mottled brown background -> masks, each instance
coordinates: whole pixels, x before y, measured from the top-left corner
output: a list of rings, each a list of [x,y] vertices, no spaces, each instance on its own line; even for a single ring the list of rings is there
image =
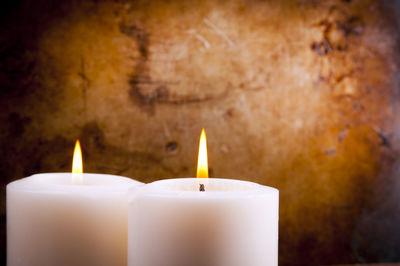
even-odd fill
[[[276,187],[280,190],[280,265],[318,265],[400,261],[400,186],[398,161],[400,124],[399,113],[399,53],[396,11],[400,5],[394,0],[366,0],[328,1],[318,0],[262,1],[252,0],[206,1],[77,1],[22,0],[6,2],[1,11],[0,42],[0,144],[1,208],[2,226],[2,262],[5,256],[5,183],[39,172],[70,171],[74,140],[79,137],[83,146],[85,171],[123,175],[147,182],[164,178],[193,176],[195,172],[198,136],[202,127],[207,129],[210,171],[213,177],[227,177],[249,180]]]

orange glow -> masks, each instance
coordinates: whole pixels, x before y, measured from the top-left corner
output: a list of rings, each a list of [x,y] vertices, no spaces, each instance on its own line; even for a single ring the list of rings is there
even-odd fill
[[[73,157],[72,170],[72,183],[75,184],[82,184],[83,180],[82,173],[83,173],[82,154],[79,140],[77,140],[75,145]]]
[[[197,178],[208,178],[208,164],[207,151],[207,147],[206,136],[204,128],[203,128],[201,133],[199,147],[198,159],[197,170]]]

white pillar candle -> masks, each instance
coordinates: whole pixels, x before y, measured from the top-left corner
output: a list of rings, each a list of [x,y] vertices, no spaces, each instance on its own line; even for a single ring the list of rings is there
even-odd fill
[[[279,190],[250,182],[226,179],[216,179],[212,178],[206,181],[205,192],[199,192],[199,179],[193,178],[173,179],[157,181],[144,186],[139,189],[134,189],[130,193],[128,227],[128,266],[276,266],[278,262],[278,220]]]
[[[91,174],[81,174],[81,184],[73,184],[71,173],[51,173],[47,174],[39,174],[15,181],[7,185],[7,266],[50,266],[70,266],[127,265],[127,221],[128,213],[127,190],[133,186],[140,186],[141,183],[125,177],[109,175]]]

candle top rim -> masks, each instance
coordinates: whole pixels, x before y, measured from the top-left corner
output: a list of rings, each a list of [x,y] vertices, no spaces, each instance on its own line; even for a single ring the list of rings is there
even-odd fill
[[[139,194],[154,197],[161,197],[178,198],[182,196],[188,197],[201,198],[207,197],[207,198],[230,197],[270,196],[269,195],[279,194],[279,190],[275,188],[248,181],[222,178],[211,178],[207,179],[197,178],[176,178],[174,179],[167,179],[155,181],[144,186],[137,190],[133,188],[129,190],[134,194],[139,193]],[[205,187],[205,192],[199,192],[199,184],[203,182],[206,183]]]
[[[72,173],[60,173],[56,172],[54,173],[40,173],[16,180],[7,185],[7,190],[14,190],[30,192],[51,193],[59,193],[60,191],[77,192],[85,191],[86,192],[102,190],[100,191],[113,191],[118,192],[127,191],[130,187],[143,185],[144,184],[131,178],[115,175],[104,174],[86,173],[83,174],[83,184],[72,184]]]

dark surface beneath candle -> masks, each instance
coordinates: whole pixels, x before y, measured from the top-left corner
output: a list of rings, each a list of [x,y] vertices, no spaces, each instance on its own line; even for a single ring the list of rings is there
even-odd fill
[[[400,225],[400,175],[398,166],[400,122],[397,114],[399,109],[398,38],[398,1],[359,0],[209,1],[77,1],[22,0],[5,2],[0,12],[0,132],[1,220],[1,262],[5,262],[5,185],[10,181],[39,172],[70,172],[74,142],[79,137],[83,149],[84,171],[124,175],[145,182],[166,178],[195,176],[199,132],[204,127],[208,133],[210,176],[237,178],[272,186],[280,189],[280,232],[279,255],[280,265],[320,265],[377,262],[399,262]]]

